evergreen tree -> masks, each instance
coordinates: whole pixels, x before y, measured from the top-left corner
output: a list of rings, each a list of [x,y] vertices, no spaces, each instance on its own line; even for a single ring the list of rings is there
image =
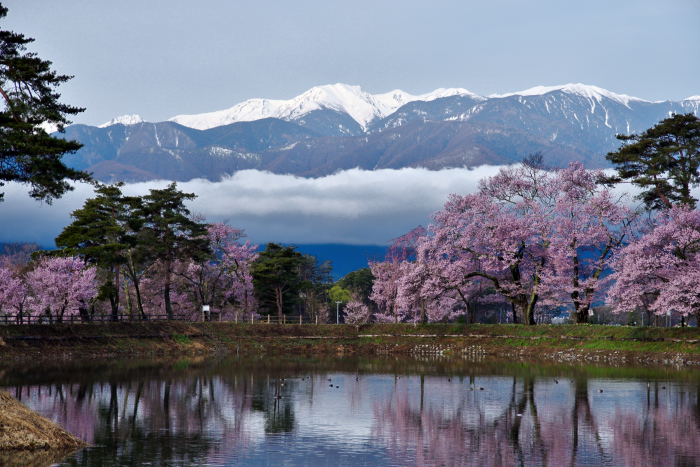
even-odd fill
[[[12,181],[31,185],[30,197],[49,202],[73,188],[66,180],[89,180],[88,174],[67,167],[61,160],[63,155],[75,152],[83,146],[76,141],[51,136],[42,126],[55,126],[61,132],[70,122],[66,117],[80,113],[85,109],[70,106],[59,102],[60,95],[55,91],[56,87],[69,80],[71,76],[59,75],[51,69],[52,62],[40,59],[35,53],[26,53],[26,45],[35,40],[11,31],[0,30],[0,98],[5,104],[0,114],[0,185]],[[0,5],[0,20],[7,15],[8,9]],[[0,202],[4,194],[0,192]]]
[[[265,251],[261,252],[252,267],[253,283],[260,305],[265,308],[277,310],[278,317],[281,319],[284,313],[291,313],[294,303],[299,299],[299,294],[308,284],[300,273],[305,261],[305,257],[292,246],[285,247],[274,243],[267,243]]]
[[[66,253],[82,257],[84,262],[97,265],[102,276],[98,299],[109,300],[111,306],[112,320],[118,320],[119,308],[119,297],[120,267],[126,260],[125,254],[135,243],[135,239],[129,232],[127,224],[137,203],[137,199],[123,196],[121,190],[122,183],[110,186],[98,184],[96,189],[97,197],[86,200],[83,207],[72,213],[73,222],[64,229],[55,240],[58,249],[55,253],[64,257]]]
[[[607,181],[611,182],[630,181],[644,190],[640,196],[648,208],[655,209],[670,208],[675,205],[685,205],[694,207],[697,201],[690,193],[691,188],[697,186],[700,181],[700,119],[691,114],[680,115],[676,114],[638,135],[616,135],[624,144],[619,150],[608,154],[606,158],[616,166],[619,175]]]
[[[365,304],[370,305],[371,303],[369,298],[372,292],[374,277],[370,268],[362,268],[351,272],[337,282],[343,288],[348,289]]]
[[[139,241],[145,248],[152,260],[159,263],[162,274],[165,309],[170,320],[174,318],[170,297],[172,283],[173,267],[175,261],[200,260],[205,259],[211,254],[207,233],[207,226],[189,218],[190,212],[185,205],[185,201],[194,199],[196,195],[179,191],[174,181],[165,189],[151,189],[150,194],[144,197],[140,216],[144,223],[139,234]]]

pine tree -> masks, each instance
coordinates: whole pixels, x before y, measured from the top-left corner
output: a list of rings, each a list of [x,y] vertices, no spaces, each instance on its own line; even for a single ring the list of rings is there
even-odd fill
[[[691,196],[690,189],[700,184],[700,119],[691,114],[680,115],[676,114],[660,122],[651,128],[638,135],[620,135],[616,137],[625,143],[618,151],[609,154],[605,157],[616,166],[619,176],[608,180],[612,182],[630,181],[644,190],[639,197],[644,201],[648,208],[655,209],[670,208],[677,205],[695,206],[697,199]]]
[[[56,253],[63,256],[67,252],[82,257],[85,263],[95,264],[104,275],[99,290],[98,299],[109,300],[111,307],[113,321],[118,320],[119,308],[119,288],[120,266],[126,262],[125,253],[135,245],[135,238],[126,227],[131,218],[131,214],[137,205],[137,199],[123,196],[121,190],[122,183],[114,185],[97,185],[95,198],[88,199],[82,208],[72,212],[73,222],[64,228],[55,241],[58,249]]]
[[[35,40],[11,31],[0,30],[0,98],[5,104],[0,114],[0,187],[6,182],[16,182],[31,185],[30,197],[48,202],[73,189],[67,180],[89,180],[89,174],[66,167],[61,160],[63,155],[75,152],[83,146],[76,141],[51,136],[42,126],[55,126],[61,132],[70,122],[66,117],[77,114],[85,110],[58,102],[61,95],[56,92],[55,88],[73,77],[60,75],[51,69],[52,62],[40,59],[35,53],[26,53],[26,45]],[[8,9],[0,5],[0,20],[7,16]],[[0,192],[0,202],[4,194]]]
[[[189,218],[190,212],[185,205],[185,201],[194,199],[196,195],[179,191],[174,181],[165,189],[151,189],[150,194],[144,197],[140,217],[144,223],[139,235],[139,241],[143,246],[152,260],[159,263],[161,267],[165,308],[169,319],[175,319],[170,299],[170,295],[172,283],[173,267],[175,261],[199,260],[206,259],[211,254],[206,225],[197,222]]]
[[[276,309],[278,317],[282,318],[283,314],[291,312],[293,305],[299,296],[299,292],[308,285],[300,273],[306,258],[292,246],[285,247],[274,243],[267,243],[265,251],[261,252],[252,267],[253,284],[261,306],[271,309]]]

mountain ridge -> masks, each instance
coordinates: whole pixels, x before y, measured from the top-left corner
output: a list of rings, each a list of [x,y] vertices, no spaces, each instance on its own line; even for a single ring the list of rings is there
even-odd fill
[[[288,101],[250,100],[232,107],[239,113],[223,111],[154,123],[143,121],[139,116],[123,116],[99,127],[70,125],[62,136],[84,143],[82,150],[63,158],[71,167],[92,172],[96,178],[106,181],[164,178],[182,181],[197,178],[216,180],[240,170],[251,169],[316,177],[355,167],[371,170],[382,168],[422,167],[434,169],[513,163],[534,152],[542,153],[550,165],[560,166],[577,159],[590,168],[607,167],[604,155],[620,146],[616,134],[639,133],[675,112],[699,114],[700,96],[692,96],[681,101],[650,101],[582,84],[537,87],[515,93],[481,96],[460,88],[443,88],[418,96],[396,90],[376,95],[367,94],[358,86],[337,84],[316,87]],[[218,124],[239,118],[244,120]]]

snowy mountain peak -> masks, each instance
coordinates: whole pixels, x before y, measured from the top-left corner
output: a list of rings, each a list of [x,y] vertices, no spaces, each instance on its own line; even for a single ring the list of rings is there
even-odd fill
[[[365,129],[371,120],[377,117],[383,116],[384,111],[382,103],[369,94],[365,92],[358,86],[352,86],[339,83],[337,84],[314,87],[280,106],[277,112],[278,118],[293,120],[299,118],[308,113],[315,110],[329,109],[348,114]]]
[[[697,95],[689,97],[685,99],[684,98],[682,102],[689,101],[693,101],[700,102],[700,95]]]
[[[398,89],[386,93],[373,95],[374,99],[380,103],[384,108],[386,112],[390,113],[402,106],[417,99],[417,97]]]
[[[432,92],[418,96],[416,100],[426,101],[430,101],[445,97],[462,96],[471,97],[480,100],[485,100],[486,98],[480,95],[475,94],[463,88],[439,88]]]
[[[502,98],[516,95],[519,96],[539,96],[551,93],[551,92],[560,91],[568,94],[572,94],[599,101],[603,98],[610,99],[628,107],[629,101],[647,102],[645,100],[622,94],[617,94],[596,86],[580,84],[573,84],[569,84],[556,86],[539,86],[518,92],[503,94],[495,94],[488,96],[492,98]]]
[[[116,124],[120,124],[128,126],[128,125],[132,125],[145,122],[139,115],[123,115],[125,116],[120,116],[113,119],[109,122],[99,125],[99,128],[105,128]]]
[[[270,117],[286,120],[296,120],[313,111],[327,109],[347,114],[366,129],[372,120],[388,116],[402,106],[413,101],[427,101],[459,95],[470,96],[480,99],[485,99],[462,88],[439,89],[423,95],[415,96],[398,89],[382,94],[373,95],[364,91],[358,86],[338,83],[314,87],[294,98],[286,100],[250,99],[226,110],[194,115],[178,115],[168,120],[185,126],[202,130],[237,122],[252,121]]]

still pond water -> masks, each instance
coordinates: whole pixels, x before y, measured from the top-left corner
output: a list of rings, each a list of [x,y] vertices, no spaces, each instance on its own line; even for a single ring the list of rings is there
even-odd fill
[[[700,370],[647,367],[625,368],[528,364],[486,360],[476,361],[437,358],[424,360],[384,358],[244,359],[233,358],[227,360],[133,361],[92,362],[84,364],[0,366],[0,385],[22,402],[93,445],[61,461],[64,466],[165,465],[278,465],[349,466],[360,465],[577,466],[700,466]]]

